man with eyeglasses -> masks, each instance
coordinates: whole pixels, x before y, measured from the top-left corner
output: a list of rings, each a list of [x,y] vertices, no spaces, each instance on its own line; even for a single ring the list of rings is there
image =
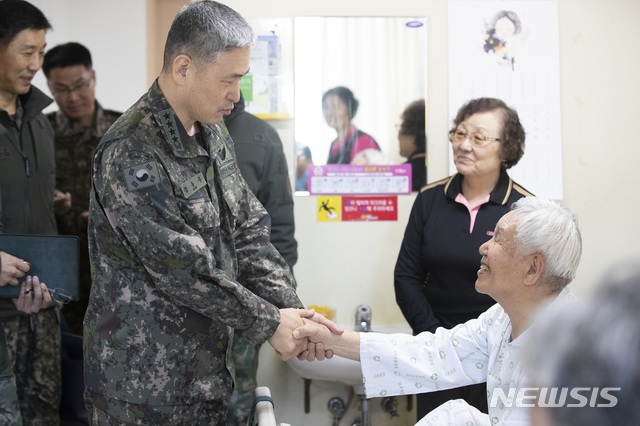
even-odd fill
[[[71,199],[71,208],[56,210],[56,218],[60,234],[77,236],[80,240],[80,259],[79,300],[70,302],[62,311],[70,332],[82,335],[83,319],[87,308],[91,284],[87,231],[89,198],[91,183],[91,161],[95,148],[103,135],[122,113],[105,109],[95,100],[96,73],[93,67],[90,51],[80,43],[70,42],[53,47],[45,54],[43,68],[49,87],[60,110],[47,114],[55,134],[56,189]]]
[[[53,101],[31,84],[32,80],[41,67],[46,44],[46,33],[51,27],[49,21],[39,9],[26,1],[4,0],[0,2],[0,232],[24,234],[57,234],[54,210],[55,167],[54,154],[54,135],[50,124],[42,112]],[[0,320],[6,339],[6,346],[15,376],[22,418],[26,425],[58,425],[60,421],[58,413],[60,402],[60,328],[57,309],[48,308],[30,315],[20,312],[11,299],[1,299],[0,304]]]

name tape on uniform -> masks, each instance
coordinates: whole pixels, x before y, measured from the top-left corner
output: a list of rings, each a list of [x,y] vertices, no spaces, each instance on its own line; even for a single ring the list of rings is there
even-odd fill
[[[182,191],[185,198],[189,198],[195,193],[206,185],[206,182],[202,174],[203,173],[198,173],[180,185]]]

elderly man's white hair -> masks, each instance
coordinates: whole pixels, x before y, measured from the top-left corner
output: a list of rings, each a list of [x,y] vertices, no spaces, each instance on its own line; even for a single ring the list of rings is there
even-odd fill
[[[559,291],[575,278],[582,251],[582,241],[577,216],[567,208],[561,206],[555,201],[537,197],[525,197],[514,203],[511,208],[516,225],[516,232],[515,241],[517,246],[516,255],[524,256],[536,253],[543,255],[546,261],[544,281],[552,287],[551,291]]]

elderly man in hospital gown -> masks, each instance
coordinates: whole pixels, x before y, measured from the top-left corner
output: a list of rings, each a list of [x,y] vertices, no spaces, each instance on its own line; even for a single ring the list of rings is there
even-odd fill
[[[478,317],[452,329],[438,328],[435,333],[424,332],[415,336],[400,334],[362,333],[347,330],[341,335],[333,334],[323,326],[310,322],[293,331],[296,338],[308,337],[313,344],[299,358],[324,360],[324,350],[330,350],[336,355],[361,362],[367,398],[421,393],[487,381],[489,414],[484,414],[460,399],[447,402],[426,415],[416,425],[525,425],[529,423],[530,404],[521,404],[511,398],[529,384],[520,363],[521,348],[534,326],[530,321],[543,309],[576,299],[567,286],[574,278],[583,248],[576,215],[552,201],[534,197],[526,197],[515,203],[510,211],[500,219],[490,240],[479,248],[482,257],[475,286],[478,291],[494,298],[498,303]]]

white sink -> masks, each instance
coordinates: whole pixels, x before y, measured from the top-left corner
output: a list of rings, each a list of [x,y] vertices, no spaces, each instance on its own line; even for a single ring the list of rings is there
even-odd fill
[[[288,361],[288,365],[296,374],[305,379],[330,381],[343,383],[354,387],[355,394],[364,395],[364,388],[360,362],[351,360],[337,356],[321,361],[302,361],[295,358]],[[411,333],[411,329],[408,326],[404,327],[376,327],[376,331],[386,333]],[[353,326],[341,326],[344,330]]]
[[[362,387],[363,385],[360,362],[351,360],[337,356],[321,361],[301,361],[295,358],[288,361],[290,368],[300,376],[306,379],[340,382],[354,387],[358,386]]]

